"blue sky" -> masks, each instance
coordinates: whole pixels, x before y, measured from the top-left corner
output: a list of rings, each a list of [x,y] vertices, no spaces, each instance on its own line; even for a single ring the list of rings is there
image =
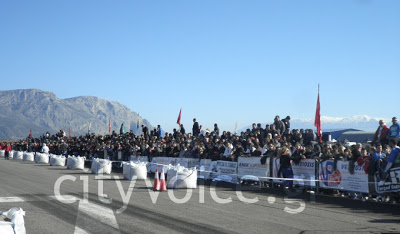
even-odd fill
[[[2,90],[36,88],[53,92],[60,98],[79,96],[95,96],[120,102],[135,111],[155,125],[160,124],[168,131],[177,126],[175,122],[182,106],[182,123],[190,130],[193,116],[205,127],[211,128],[216,121],[224,130],[233,130],[237,121],[239,129],[254,122],[270,122],[276,114],[296,118],[313,118],[315,112],[318,82],[321,86],[321,115],[339,117],[358,115],[385,117],[398,116],[400,69],[400,1],[347,0],[317,1],[223,1],[77,1],[22,1],[0,0],[0,77]]]

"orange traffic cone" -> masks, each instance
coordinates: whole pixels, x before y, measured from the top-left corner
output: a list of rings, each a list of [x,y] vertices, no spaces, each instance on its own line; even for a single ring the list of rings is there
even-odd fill
[[[167,191],[166,183],[165,178],[165,174],[163,169],[162,168],[160,179],[160,191]]]
[[[158,174],[158,169],[156,169],[155,173],[154,184],[154,188],[153,186],[154,191],[159,191],[160,189],[160,182]]]

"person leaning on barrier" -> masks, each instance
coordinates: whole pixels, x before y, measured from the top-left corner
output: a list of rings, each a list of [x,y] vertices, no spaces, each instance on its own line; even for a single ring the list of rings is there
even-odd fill
[[[382,145],[379,143],[375,146],[377,147],[371,147],[371,153],[372,157],[371,158],[370,165],[368,173],[370,176],[374,176],[375,172],[379,172],[378,173],[379,178],[383,178],[383,171],[382,166],[384,161],[386,157],[386,155],[383,151]]]
[[[294,151],[292,153],[293,162],[297,165],[302,160],[300,159],[304,159],[307,157],[304,154],[305,151],[304,150],[303,146],[298,142],[297,142],[294,148]]]
[[[278,176],[279,178],[282,173],[282,177],[286,179],[293,179],[294,176],[293,173],[290,161],[293,159],[290,154],[290,150],[286,147],[283,147],[281,150],[280,163],[280,167],[278,172]],[[286,188],[287,184],[290,190],[291,189],[293,188],[293,180],[284,180],[282,184],[283,188]]]
[[[339,145],[335,145],[333,148],[333,159],[334,161],[333,168],[335,172],[337,168],[337,162],[339,161],[343,161],[344,159],[344,152],[343,147]]]
[[[399,167],[400,165],[400,147],[397,146],[397,140],[392,138],[392,139],[389,140],[389,144],[392,149],[390,154],[387,158],[387,164],[385,169],[383,173],[383,178],[380,179],[385,180],[388,174],[390,169],[393,167]]]
[[[266,164],[267,157],[268,158],[272,159],[272,158],[277,156],[277,152],[276,148],[274,144],[270,143],[268,146],[268,149],[265,154],[261,157],[260,162],[262,165]]]
[[[355,162],[357,162],[359,158],[359,157],[363,156],[361,154],[362,149],[362,145],[358,143],[358,144],[355,145],[351,151],[351,155],[352,155],[350,159],[349,160],[349,172],[350,174],[354,174],[354,166]]]

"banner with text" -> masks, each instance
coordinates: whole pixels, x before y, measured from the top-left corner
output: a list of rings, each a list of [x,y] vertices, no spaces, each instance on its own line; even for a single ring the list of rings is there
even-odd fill
[[[270,177],[270,169],[269,171],[270,165],[270,160],[271,159],[267,158],[266,162],[263,166],[260,161],[261,157],[239,157],[238,160],[238,173],[239,177],[250,175],[258,177],[260,181],[267,181],[268,179],[264,177]]]
[[[356,192],[369,193],[368,178],[368,174],[366,174],[364,170],[364,166],[358,166],[355,162],[354,170],[354,174],[350,174],[349,169],[349,162],[345,161],[337,161],[337,169],[335,172],[333,169],[333,160],[329,160],[320,163],[319,177],[320,181],[320,187],[323,188],[343,190]]]

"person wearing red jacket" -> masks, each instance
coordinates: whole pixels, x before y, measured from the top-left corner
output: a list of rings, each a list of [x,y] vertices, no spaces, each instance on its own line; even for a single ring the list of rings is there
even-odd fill
[[[377,143],[379,142],[383,145],[387,145],[388,143],[388,138],[387,138],[389,131],[389,127],[387,126],[386,125],[383,120],[380,120],[379,122],[379,126],[376,131],[373,140],[373,142]]]
[[[9,142],[7,142],[5,149],[5,159],[9,160],[9,156],[12,149],[12,148]]]

